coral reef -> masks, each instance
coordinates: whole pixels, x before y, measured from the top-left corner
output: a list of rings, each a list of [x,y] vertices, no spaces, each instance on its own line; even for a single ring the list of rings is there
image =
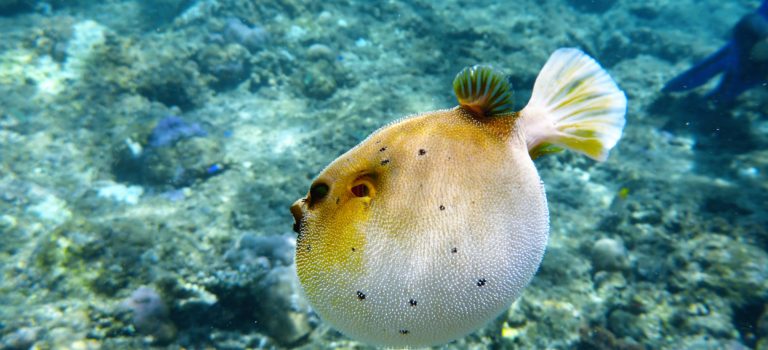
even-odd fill
[[[330,328],[307,307],[294,277],[291,206],[325,164],[386,123],[411,114],[456,105],[449,86],[455,74],[467,65],[490,64],[509,72],[518,110],[526,102],[541,62],[557,47],[572,46],[585,50],[611,72],[630,100],[625,134],[607,162],[597,164],[565,152],[535,160],[546,186],[552,220],[549,246],[540,270],[519,301],[485,328],[442,348],[661,349],[768,349],[768,179],[768,90],[759,87],[745,92],[726,110],[697,95],[667,95],[659,92],[666,81],[720,47],[737,19],[755,9],[757,1],[520,1],[515,4],[458,1],[318,2],[262,0],[60,1],[1,0],[0,5],[0,257],[0,349],[245,348],[370,349]]]

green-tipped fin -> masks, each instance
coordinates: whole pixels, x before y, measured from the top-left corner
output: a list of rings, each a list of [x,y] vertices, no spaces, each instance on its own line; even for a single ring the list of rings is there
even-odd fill
[[[453,87],[460,106],[477,117],[497,116],[513,112],[513,103],[512,92],[509,84],[506,79],[505,75],[489,66],[484,66],[477,65],[465,68],[455,76]]]

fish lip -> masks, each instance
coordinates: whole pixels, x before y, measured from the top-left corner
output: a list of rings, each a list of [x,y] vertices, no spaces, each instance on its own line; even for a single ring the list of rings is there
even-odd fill
[[[306,196],[305,198],[301,198],[294,202],[290,208],[290,210],[294,218],[293,232],[294,230],[297,234],[301,234],[301,227],[304,216],[304,211],[303,207],[306,201]]]

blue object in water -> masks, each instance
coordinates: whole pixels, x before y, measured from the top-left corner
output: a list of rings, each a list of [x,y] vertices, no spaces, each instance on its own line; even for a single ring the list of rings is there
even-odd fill
[[[700,63],[668,82],[662,90],[666,92],[685,91],[701,86],[716,75],[723,73],[723,76],[717,88],[708,94],[709,97],[724,102],[729,102],[745,91],[759,84],[768,82],[768,0],[764,0],[760,8],[755,12],[744,16],[734,27],[731,40],[719,50]]]
[[[168,146],[186,138],[207,136],[207,134],[198,123],[188,123],[179,117],[171,115],[169,115],[159,121],[153,130],[149,137],[149,145],[152,147],[159,147]]]
[[[222,171],[223,171],[224,167],[217,163],[208,167],[206,171],[208,175],[214,175]]]

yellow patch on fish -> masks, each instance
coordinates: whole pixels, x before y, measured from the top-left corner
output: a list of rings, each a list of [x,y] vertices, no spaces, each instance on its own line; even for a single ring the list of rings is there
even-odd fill
[[[470,67],[458,74],[453,86],[461,105],[452,109],[423,113],[385,126],[328,165],[313,182],[307,195],[292,206],[298,234],[296,254],[297,273],[307,298],[321,318],[349,336],[374,344],[390,346],[426,346],[448,342],[478,329],[506,309],[519,296],[538,268],[547,244],[549,223],[546,195],[531,158],[563,147],[579,151],[595,159],[604,160],[621,135],[626,107],[625,96],[596,62],[574,48],[555,51],[537,79],[529,105],[518,113],[511,110],[511,93],[504,77],[489,67]]]

